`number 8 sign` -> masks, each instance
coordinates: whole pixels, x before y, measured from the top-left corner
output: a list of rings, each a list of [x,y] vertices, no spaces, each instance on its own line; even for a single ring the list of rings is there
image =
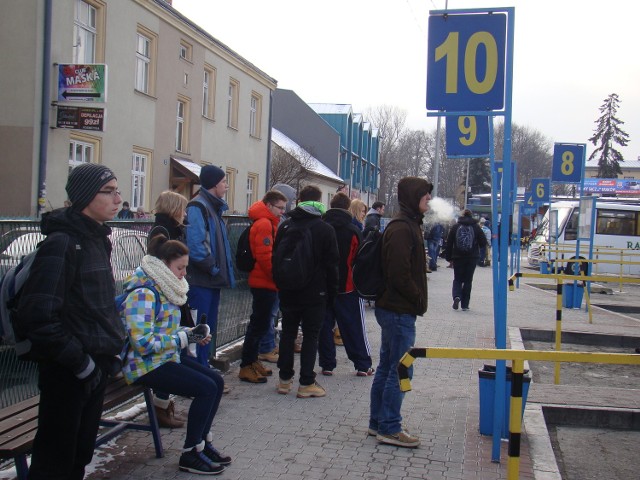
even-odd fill
[[[506,15],[494,13],[488,14],[434,15],[429,17],[427,75],[427,109],[432,110],[457,111],[481,111],[501,109],[504,105],[505,71]]]
[[[582,172],[584,152],[584,146],[577,144],[563,144],[555,143],[554,150],[552,172],[551,180],[555,182],[574,183],[579,183],[582,178]]]

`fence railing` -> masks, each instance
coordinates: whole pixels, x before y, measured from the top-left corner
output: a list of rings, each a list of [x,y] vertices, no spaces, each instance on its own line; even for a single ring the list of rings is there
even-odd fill
[[[123,282],[139,265],[146,251],[146,237],[154,221],[150,220],[108,221],[112,229],[111,239],[113,246],[111,262],[116,283],[116,294],[121,291]],[[251,312],[251,296],[247,282],[248,274],[236,270],[235,274],[237,281],[235,289],[224,289],[221,295],[216,340],[216,349],[234,342],[244,336]],[[18,360],[11,345],[5,345],[0,338],[0,409],[38,394],[37,383],[37,364]],[[22,257],[34,249],[44,237],[40,232],[40,221],[32,219],[0,219],[0,277],[13,266],[17,265]],[[234,259],[238,238],[243,229],[250,223],[247,216],[230,215],[225,217],[232,253]]]

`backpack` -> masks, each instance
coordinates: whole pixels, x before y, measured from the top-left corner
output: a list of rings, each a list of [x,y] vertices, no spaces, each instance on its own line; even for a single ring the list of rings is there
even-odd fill
[[[235,257],[238,270],[248,273],[252,271],[255,266],[256,261],[251,250],[250,241],[250,232],[253,222],[245,228],[241,233],[238,239]],[[272,224],[272,238],[275,238],[275,230]]]
[[[31,355],[31,341],[25,337],[24,332],[20,333],[20,322],[17,315],[17,311],[23,287],[29,277],[34,260],[38,251],[44,240],[37,245],[35,250],[23,256],[19,263],[7,271],[0,281],[0,332],[2,340],[5,345],[11,345],[15,346],[15,353],[18,358],[26,360],[34,359]],[[82,251],[76,240],[76,250],[77,256]]]
[[[352,278],[355,289],[360,297],[369,300],[375,300],[382,294],[385,285],[382,264],[382,243],[383,233],[377,230],[373,230],[367,236],[363,242],[359,247],[354,260],[352,270]],[[402,219],[394,219],[389,222],[389,224],[395,221],[403,221],[408,224],[410,223]]]
[[[468,225],[460,224],[457,229],[456,233],[455,244],[458,251],[462,253],[470,253],[473,249],[474,244],[475,240],[475,233],[472,225]]]
[[[278,241],[274,246],[272,257],[272,269],[273,279],[279,290],[303,290],[312,279],[315,266],[315,260],[313,248],[313,241],[310,226],[313,223],[305,222],[300,226],[290,221],[283,224],[278,235]]]

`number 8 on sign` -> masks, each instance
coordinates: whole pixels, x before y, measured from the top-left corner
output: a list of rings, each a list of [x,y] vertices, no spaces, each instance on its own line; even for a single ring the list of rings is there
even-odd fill
[[[556,182],[571,183],[579,183],[582,178],[584,151],[584,146],[579,144],[565,144],[555,143],[554,150],[552,172],[552,181]]]

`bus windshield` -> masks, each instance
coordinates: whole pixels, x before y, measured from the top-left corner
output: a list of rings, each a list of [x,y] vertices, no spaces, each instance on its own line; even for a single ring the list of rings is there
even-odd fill
[[[549,209],[545,214],[538,227],[534,241],[538,243],[550,243],[549,232]],[[569,216],[572,210],[572,207],[567,206],[565,207],[560,207],[553,210],[558,210],[558,232],[562,232]]]

